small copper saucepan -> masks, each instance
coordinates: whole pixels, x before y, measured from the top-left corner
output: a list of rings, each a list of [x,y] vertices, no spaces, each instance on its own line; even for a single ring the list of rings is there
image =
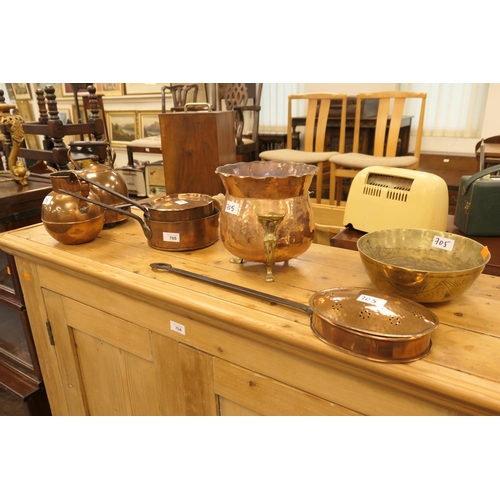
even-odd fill
[[[430,334],[439,324],[438,318],[426,307],[413,301],[373,289],[346,287],[333,288],[314,293],[310,299],[309,306],[282,298],[173,267],[166,263],[151,263],[150,267],[156,270],[167,271],[198,280],[260,299],[301,310],[310,316],[312,330],[318,338],[327,343],[357,356],[374,361],[392,363],[406,363],[420,359],[429,353],[432,345]]]
[[[215,199],[207,195],[194,193],[167,195],[149,200],[145,203],[141,204],[90,179],[84,177],[84,181],[123,200],[126,204],[121,207],[112,206],[100,201],[92,200],[73,193],[62,191],[75,197],[117,212],[137,220],[141,226],[150,246],[159,250],[180,251],[195,250],[209,246],[217,241],[219,224],[219,209],[214,206]],[[125,209],[131,206],[140,209],[144,214],[143,218]]]

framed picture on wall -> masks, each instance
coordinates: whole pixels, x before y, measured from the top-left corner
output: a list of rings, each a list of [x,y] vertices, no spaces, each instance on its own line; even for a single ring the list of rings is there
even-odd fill
[[[54,89],[56,98],[57,97],[62,97],[63,95],[62,88],[62,84],[60,83],[36,83],[35,86],[35,90],[40,89],[44,90],[46,86],[52,86]]]
[[[119,96],[123,95],[123,83],[95,83],[94,85],[96,88],[97,93],[106,96]]]
[[[16,106],[20,114],[23,118],[25,122],[30,122],[34,121],[34,115],[31,106],[30,102],[27,100],[16,100]],[[25,134],[25,142],[28,149],[40,149],[40,143],[39,136],[30,134]]]
[[[160,94],[162,86],[170,86],[170,83],[125,83],[125,93],[128,95],[151,94]]]
[[[65,125],[69,123],[75,123],[74,118],[74,106],[69,105],[65,106],[58,105],[59,119],[60,117],[61,122]],[[64,142],[67,144],[72,141],[79,140],[76,136],[72,136],[66,135],[64,138]]]
[[[62,83],[61,85],[62,91],[62,95],[65,96],[74,96],[73,87],[74,84],[70,83]],[[79,86],[78,93],[88,93],[87,86],[92,84],[88,83],[78,83],[74,85]]]
[[[148,111],[139,113],[139,138],[145,138],[155,136],[159,136],[160,134],[159,114],[162,112],[158,111]]]
[[[17,101],[18,100],[27,100],[31,99],[31,96],[30,87],[28,83],[12,83],[12,87],[14,95]]]
[[[108,136],[111,146],[126,146],[127,143],[138,138],[136,114],[134,111],[111,111],[106,113],[107,121]]]

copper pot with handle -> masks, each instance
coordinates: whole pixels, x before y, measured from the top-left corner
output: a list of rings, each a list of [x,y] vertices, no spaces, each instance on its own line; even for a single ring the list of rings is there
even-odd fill
[[[150,246],[159,250],[180,251],[195,250],[209,246],[217,241],[219,225],[219,211],[214,204],[214,198],[204,194],[190,193],[164,196],[149,200],[145,203],[138,203],[119,193],[111,190],[107,187],[86,177],[86,182],[102,190],[109,192],[126,203],[121,207],[109,205],[101,201],[91,200],[74,193],[67,193],[78,198],[88,201],[106,209],[112,210],[132,218],[139,222]],[[143,217],[129,211],[130,206],[136,207],[143,212]]]
[[[174,267],[167,263],[153,263],[149,266],[155,270],[168,272],[195,279],[256,298],[300,310],[308,314],[311,321],[311,328],[317,337],[326,343],[363,358],[373,361],[391,363],[408,363],[422,358],[430,352],[432,344],[430,334],[439,324],[438,318],[426,307],[413,301],[373,289],[348,287],[333,288],[314,293],[311,297],[308,305],[258,291]]]

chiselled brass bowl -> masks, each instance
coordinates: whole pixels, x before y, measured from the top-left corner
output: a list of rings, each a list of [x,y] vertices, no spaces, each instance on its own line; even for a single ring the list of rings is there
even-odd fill
[[[488,248],[469,238],[444,231],[400,228],[374,231],[366,234],[358,240],[357,247],[367,274],[374,285],[382,291],[395,294],[422,303],[438,303],[453,300],[465,292],[479,276],[490,259]]]

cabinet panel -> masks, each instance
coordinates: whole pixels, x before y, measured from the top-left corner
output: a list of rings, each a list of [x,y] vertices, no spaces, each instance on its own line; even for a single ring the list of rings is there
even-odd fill
[[[219,411],[213,383],[213,362],[211,356],[166,337],[154,333],[152,338],[155,363],[155,368],[162,414],[173,415],[217,415]]]
[[[77,330],[73,331],[77,349],[79,365],[81,370],[84,389],[90,415],[112,416],[117,415],[160,415],[153,364],[84,332]]]
[[[95,307],[91,307],[45,289],[43,295],[49,318],[59,370],[69,413],[76,415],[86,414],[95,415],[218,415],[218,407],[213,385],[213,364],[211,356],[173,340],[151,332],[146,328],[108,313]],[[144,319],[143,315],[137,314],[138,321]],[[141,302],[137,302],[138,312]]]
[[[220,414],[222,416],[261,416],[261,414],[251,410],[228,399],[219,396]]]
[[[131,322],[109,314],[104,313],[102,310],[90,307],[74,300],[63,298],[63,306],[67,322],[67,324],[105,341],[110,344],[148,360],[152,360],[150,335],[149,330]]]
[[[277,381],[215,358],[214,366],[215,388],[217,394],[255,412],[265,415],[281,416],[286,415],[322,415],[351,416],[359,414],[345,408],[302,391],[295,389]],[[227,406],[222,406],[221,410],[229,412],[235,408]],[[225,415],[233,415],[233,413],[221,413]]]

